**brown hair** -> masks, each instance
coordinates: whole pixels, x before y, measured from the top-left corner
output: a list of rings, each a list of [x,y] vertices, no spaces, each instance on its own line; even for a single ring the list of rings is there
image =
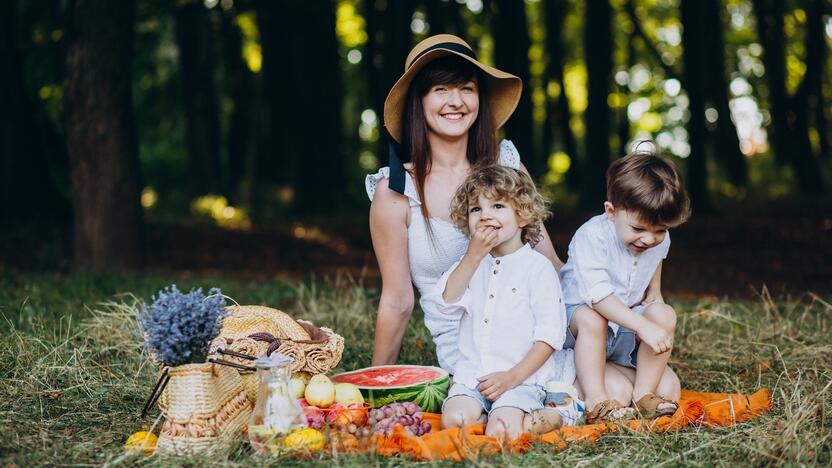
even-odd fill
[[[614,161],[607,170],[607,200],[617,209],[623,209],[634,212],[642,221],[654,225],[676,226],[683,223],[689,218],[691,210],[689,201],[680,172],[672,161],[662,158],[651,152],[636,152]]]
[[[470,235],[468,231],[468,213],[470,205],[476,202],[481,194],[493,199],[509,201],[513,207],[518,218],[527,224],[522,230],[521,238],[524,243],[537,244],[542,238],[542,222],[551,215],[546,207],[546,201],[536,188],[530,176],[518,170],[498,165],[492,165],[478,169],[471,173],[457,190],[451,202],[451,218],[457,228]]]
[[[417,74],[408,90],[405,109],[402,145],[412,161],[416,187],[420,199],[422,215],[428,220],[429,215],[425,201],[424,184],[427,175],[431,170],[430,145],[427,136],[428,131],[422,103],[422,99],[433,86],[439,84],[458,84],[470,81],[477,83],[479,94],[479,109],[477,118],[468,132],[467,159],[474,167],[497,163],[498,147],[496,141],[496,129],[487,99],[488,94],[487,83],[478,68],[467,61],[455,56],[445,56],[437,59],[428,64]],[[428,232],[432,235],[430,223],[426,222]]]

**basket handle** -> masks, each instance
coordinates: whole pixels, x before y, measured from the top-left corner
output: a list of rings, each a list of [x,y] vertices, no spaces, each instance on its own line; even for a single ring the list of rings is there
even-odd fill
[[[156,403],[163,392],[170,379],[168,373],[169,367],[165,367],[158,380],[153,390],[145,403],[141,412],[141,418],[143,419]]]

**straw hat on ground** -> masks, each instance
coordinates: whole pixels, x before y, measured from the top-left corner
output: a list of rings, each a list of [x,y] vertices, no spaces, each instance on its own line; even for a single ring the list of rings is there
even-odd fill
[[[518,77],[479,62],[470,46],[463,40],[453,35],[439,34],[423,40],[412,49],[405,61],[405,71],[389,92],[384,105],[384,123],[389,133],[395,141],[401,143],[403,116],[408,89],[415,75],[426,65],[437,58],[454,55],[469,62],[481,70],[488,83],[489,93],[488,98],[495,128],[500,128],[509,118],[518,104],[522,93],[522,81]]]

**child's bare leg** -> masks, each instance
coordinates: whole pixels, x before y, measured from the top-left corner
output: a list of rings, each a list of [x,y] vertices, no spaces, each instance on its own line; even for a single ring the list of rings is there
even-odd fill
[[[656,393],[661,379],[664,373],[671,355],[671,350],[657,355],[649,346],[643,345],[639,347],[637,358],[637,365],[633,391],[633,400],[637,401],[647,393]],[[644,313],[644,317],[672,334],[675,330],[676,320],[676,314],[672,307],[665,304],[657,303],[647,307]],[[663,405],[669,407],[674,406],[668,403]]]
[[[670,367],[666,365],[655,394],[670,401],[678,401],[681,397],[681,385],[678,377]],[[609,364],[619,370],[621,374],[626,376],[633,383],[636,378],[636,369],[621,366],[614,364]],[[662,409],[669,408],[673,405],[667,404],[662,404],[657,408]]]
[[[523,432],[533,433],[531,434],[541,435],[552,431],[559,428],[563,425],[563,421],[559,412],[553,408],[544,408],[536,410],[529,414],[525,414],[523,420]]]
[[[625,368],[623,368],[607,361],[605,366],[604,377],[605,387],[608,398],[616,400],[625,405],[629,404],[630,399],[633,391],[633,382],[635,378],[635,374],[634,369],[628,369],[633,371],[631,375],[621,371]],[[579,379],[575,380],[574,385],[578,393],[578,396],[586,402],[586,395]]]
[[[666,366],[656,391],[657,395],[668,400],[677,401],[681,398],[681,386],[679,378],[669,366]]]
[[[486,427],[485,435],[508,441],[516,439],[522,432],[525,413],[521,409],[510,407],[501,407],[491,411],[488,418],[488,423]]]
[[[485,423],[486,417],[483,408],[477,400],[471,397],[462,395],[458,395],[451,398],[446,402],[442,410],[441,425],[442,429],[451,428],[461,428],[469,425]]]
[[[584,391],[584,398],[588,408],[592,408],[598,403],[608,399],[605,389],[604,369],[606,364],[605,347],[608,323],[605,318],[587,306],[580,306],[575,311],[570,324],[571,333],[576,337],[574,351],[575,364],[578,378]]]

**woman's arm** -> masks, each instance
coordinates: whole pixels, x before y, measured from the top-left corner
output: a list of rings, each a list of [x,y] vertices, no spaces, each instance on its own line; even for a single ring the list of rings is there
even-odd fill
[[[541,230],[543,236],[541,240],[535,245],[534,249],[550,260],[559,274],[559,272],[564,264],[558,256],[553,246],[552,242],[544,225]],[[531,176],[526,167],[520,162],[520,170],[526,174]]]
[[[394,364],[397,360],[406,328],[414,306],[414,293],[409,269],[407,233],[408,216],[410,208],[407,198],[389,189],[387,178],[378,183],[370,210],[370,228],[373,246],[378,261],[382,279],[382,290],[378,308],[372,365]]]

